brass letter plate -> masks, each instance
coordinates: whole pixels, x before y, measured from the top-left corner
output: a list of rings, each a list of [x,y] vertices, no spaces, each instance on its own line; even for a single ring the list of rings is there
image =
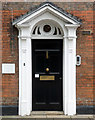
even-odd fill
[[[55,76],[40,76],[40,80],[55,80]]]

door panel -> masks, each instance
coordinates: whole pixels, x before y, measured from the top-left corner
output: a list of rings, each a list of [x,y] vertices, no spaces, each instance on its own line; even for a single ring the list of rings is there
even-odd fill
[[[33,40],[32,44],[33,52],[33,71],[33,90],[33,108],[34,112],[35,110],[40,111],[45,110],[47,111],[62,110],[63,106],[62,108],[62,44],[63,46],[62,40]],[[37,77],[35,77],[35,73],[36,74],[40,75]]]

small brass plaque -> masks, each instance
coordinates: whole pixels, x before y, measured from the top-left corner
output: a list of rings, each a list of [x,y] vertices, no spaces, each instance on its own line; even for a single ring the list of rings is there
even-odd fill
[[[40,80],[55,80],[55,76],[40,76]]]

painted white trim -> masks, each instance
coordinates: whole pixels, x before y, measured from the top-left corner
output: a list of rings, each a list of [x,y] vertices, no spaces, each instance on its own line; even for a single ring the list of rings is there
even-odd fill
[[[24,39],[29,38],[31,38],[31,36],[18,36],[18,38]]]
[[[58,27],[53,23],[50,22],[52,21],[47,21],[43,22],[35,26],[32,31],[32,36],[37,36],[41,37],[42,36],[47,38],[47,36],[49,36],[53,37],[53,36],[57,37],[61,37],[63,33],[61,31],[59,27]],[[50,30],[49,32],[44,31],[44,27],[45,25],[49,25],[51,29]],[[59,30],[60,30],[60,31],[59,32]]]
[[[21,41],[19,37],[19,45],[18,43],[19,47],[19,115],[22,115],[21,111],[22,113],[21,106],[21,99],[22,93],[21,95],[22,89],[21,91],[22,83],[22,79],[21,75],[22,77],[21,72],[22,74],[21,69]],[[21,33],[19,28],[19,30],[19,36]]]
[[[27,115],[30,115],[32,108],[32,104],[31,106],[32,102],[32,62],[31,58],[32,60],[31,46],[31,38],[27,38],[27,44],[26,42],[27,46],[27,53],[26,57],[27,59],[26,63],[27,71],[26,70],[27,74],[27,80],[26,78],[27,82]]]
[[[26,36],[18,36],[18,38],[24,39],[28,38],[33,39],[39,39],[37,38],[44,39],[63,39],[63,37],[59,36],[61,37],[55,36],[57,37],[53,36],[51,37],[43,36],[39,36],[35,35],[37,36],[30,36],[32,37]]]
[[[64,43],[63,50],[64,48],[63,55],[63,110],[65,115],[68,115],[67,106],[68,105],[67,100],[68,100],[67,96],[68,92],[67,90],[69,90],[67,88],[68,84],[67,80],[66,82],[68,75],[68,74],[67,70],[68,72],[67,67],[68,63],[67,58],[67,54],[68,56],[67,51],[68,53],[67,48],[68,48],[67,43],[68,42],[66,36],[64,39]]]
[[[75,115],[76,113],[76,37],[77,39],[76,32],[78,26],[79,28],[79,25],[75,24],[75,22],[66,18],[61,14],[57,12],[53,9],[49,7],[45,7],[47,8],[43,8],[35,13],[29,16],[23,20],[18,23],[17,24],[16,26],[19,30],[19,71],[19,115],[23,116],[24,115],[30,115],[30,113],[32,110],[32,40],[30,39],[63,39],[64,43],[63,41],[63,110],[65,115]],[[44,23],[46,18],[46,21],[48,21],[48,14],[47,15],[46,11],[50,13],[51,11],[52,15],[49,16],[50,17],[49,22],[51,21],[57,24],[54,25],[56,25],[63,30],[61,31],[64,33],[64,37],[54,36],[48,36],[50,37],[44,36],[35,36],[31,35],[31,31],[32,31],[35,25],[41,22],[41,18],[44,18]],[[71,24],[68,24],[64,21],[66,20],[69,22],[71,22]],[[24,24],[23,26],[24,22],[28,22],[28,24],[25,23],[25,27]],[[61,16],[60,18],[60,19],[57,17]],[[62,16],[63,18],[62,20],[61,18]],[[25,62],[25,67],[24,65]],[[30,23],[30,27],[29,25]],[[45,14],[42,14],[43,13]]]
[[[67,67],[65,71],[67,70],[68,72],[67,71],[68,77],[67,75],[67,80],[64,81],[66,81],[68,86],[66,86],[67,92],[66,94],[67,98],[67,105],[66,110],[67,108],[67,114],[70,115],[75,115],[76,113],[76,29],[80,26],[78,25],[64,25],[66,26],[68,30],[67,43],[67,52],[65,52],[67,60],[67,64],[69,64],[65,67]]]
[[[55,7],[54,9],[49,6],[47,6],[43,8],[32,14],[24,19],[18,23],[16,24],[19,26],[23,24],[29,22],[31,22],[29,21],[35,19],[36,16],[39,16],[48,11],[49,12],[54,14],[52,15],[54,15],[59,18],[63,20],[63,21],[70,22],[72,24],[77,24],[77,23],[66,16],[55,10]],[[29,24],[28,23],[28,25],[29,25]],[[23,26],[24,26],[25,25],[23,25]]]
[[[63,39],[63,37],[53,37],[55,36],[51,37],[46,37],[40,36],[42,37],[37,36],[33,37],[32,35],[31,39],[39,39],[37,38],[44,39]]]

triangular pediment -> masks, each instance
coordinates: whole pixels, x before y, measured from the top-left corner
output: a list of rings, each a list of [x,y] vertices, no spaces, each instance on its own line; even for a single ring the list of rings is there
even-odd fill
[[[48,2],[44,2],[46,3],[41,4],[35,9],[30,11],[26,14],[22,16],[19,17],[13,21],[13,25],[18,25],[16,24],[20,25],[25,23],[29,23],[30,21],[43,14],[47,12],[50,12],[48,13],[52,14],[62,20],[67,23],[74,24],[81,24],[81,20],[71,14],[68,13],[61,8],[58,7],[52,3]]]

